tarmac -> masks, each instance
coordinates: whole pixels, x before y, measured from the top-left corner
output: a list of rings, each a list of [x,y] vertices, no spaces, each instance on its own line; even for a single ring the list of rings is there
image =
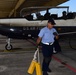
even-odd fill
[[[28,69],[33,58],[34,53],[36,50],[36,48],[34,44],[32,43],[36,43],[34,41],[30,40],[32,42],[30,42],[27,40],[17,40],[11,39],[11,44],[13,45],[13,49],[9,51],[5,50],[5,47],[7,38],[2,36],[0,36],[0,75],[31,75],[26,72],[28,71]],[[71,48],[70,47],[68,43],[69,42],[66,38],[65,40],[61,39],[63,40],[59,40],[59,42],[61,46],[62,52],[55,54],[53,54],[52,60],[50,64],[50,66],[49,66],[52,71],[51,73],[48,72],[49,75],[76,75],[76,50],[75,50]],[[42,60],[43,58],[41,50],[40,51],[40,62],[42,65]],[[74,47],[75,49],[76,44],[75,40],[74,42],[73,40],[75,46]],[[36,75],[36,71],[32,74],[32,75]]]

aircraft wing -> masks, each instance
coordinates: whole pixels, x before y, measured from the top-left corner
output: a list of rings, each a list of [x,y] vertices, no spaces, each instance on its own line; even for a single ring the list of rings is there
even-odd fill
[[[67,32],[65,33],[59,33],[59,35],[67,35],[72,34],[76,34],[76,32]]]

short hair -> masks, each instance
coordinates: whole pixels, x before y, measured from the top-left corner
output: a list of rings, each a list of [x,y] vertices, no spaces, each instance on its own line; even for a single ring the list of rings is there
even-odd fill
[[[56,24],[53,18],[49,18],[51,19],[48,19],[48,23],[52,23],[50,24],[55,25]]]

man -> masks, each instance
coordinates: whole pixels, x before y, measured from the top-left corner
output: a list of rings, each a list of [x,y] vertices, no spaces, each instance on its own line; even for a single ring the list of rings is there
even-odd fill
[[[44,58],[43,59],[42,67],[43,75],[48,75],[47,71],[48,72],[52,72],[51,71],[49,67],[50,62],[52,57],[53,52],[53,48],[54,38],[58,39],[58,34],[56,30],[54,30],[56,29],[52,27],[56,24],[55,23],[54,21],[51,17],[51,19],[49,19],[46,27],[42,28],[39,34],[38,35],[37,44],[38,46],[41,41],[42,45],[42,53]]]

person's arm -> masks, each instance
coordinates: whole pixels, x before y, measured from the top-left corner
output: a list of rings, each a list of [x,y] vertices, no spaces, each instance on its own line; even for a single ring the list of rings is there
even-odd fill
[[[55,32],[53,33],[56,39],[60,38],[59,37],[57,32]]]
[[[37,42],[37,46],[40,44],[41,40],[40,36],[39,38],[38,36]]]
[[[37,42],[37,47],[38,47],[41,41],[44,34],[44,30],[40,30],[39,34],[38,35],[37,41],[36,44]]]
[[[54,37],[57,39],[59,39],[59,36],[57,35]]]

